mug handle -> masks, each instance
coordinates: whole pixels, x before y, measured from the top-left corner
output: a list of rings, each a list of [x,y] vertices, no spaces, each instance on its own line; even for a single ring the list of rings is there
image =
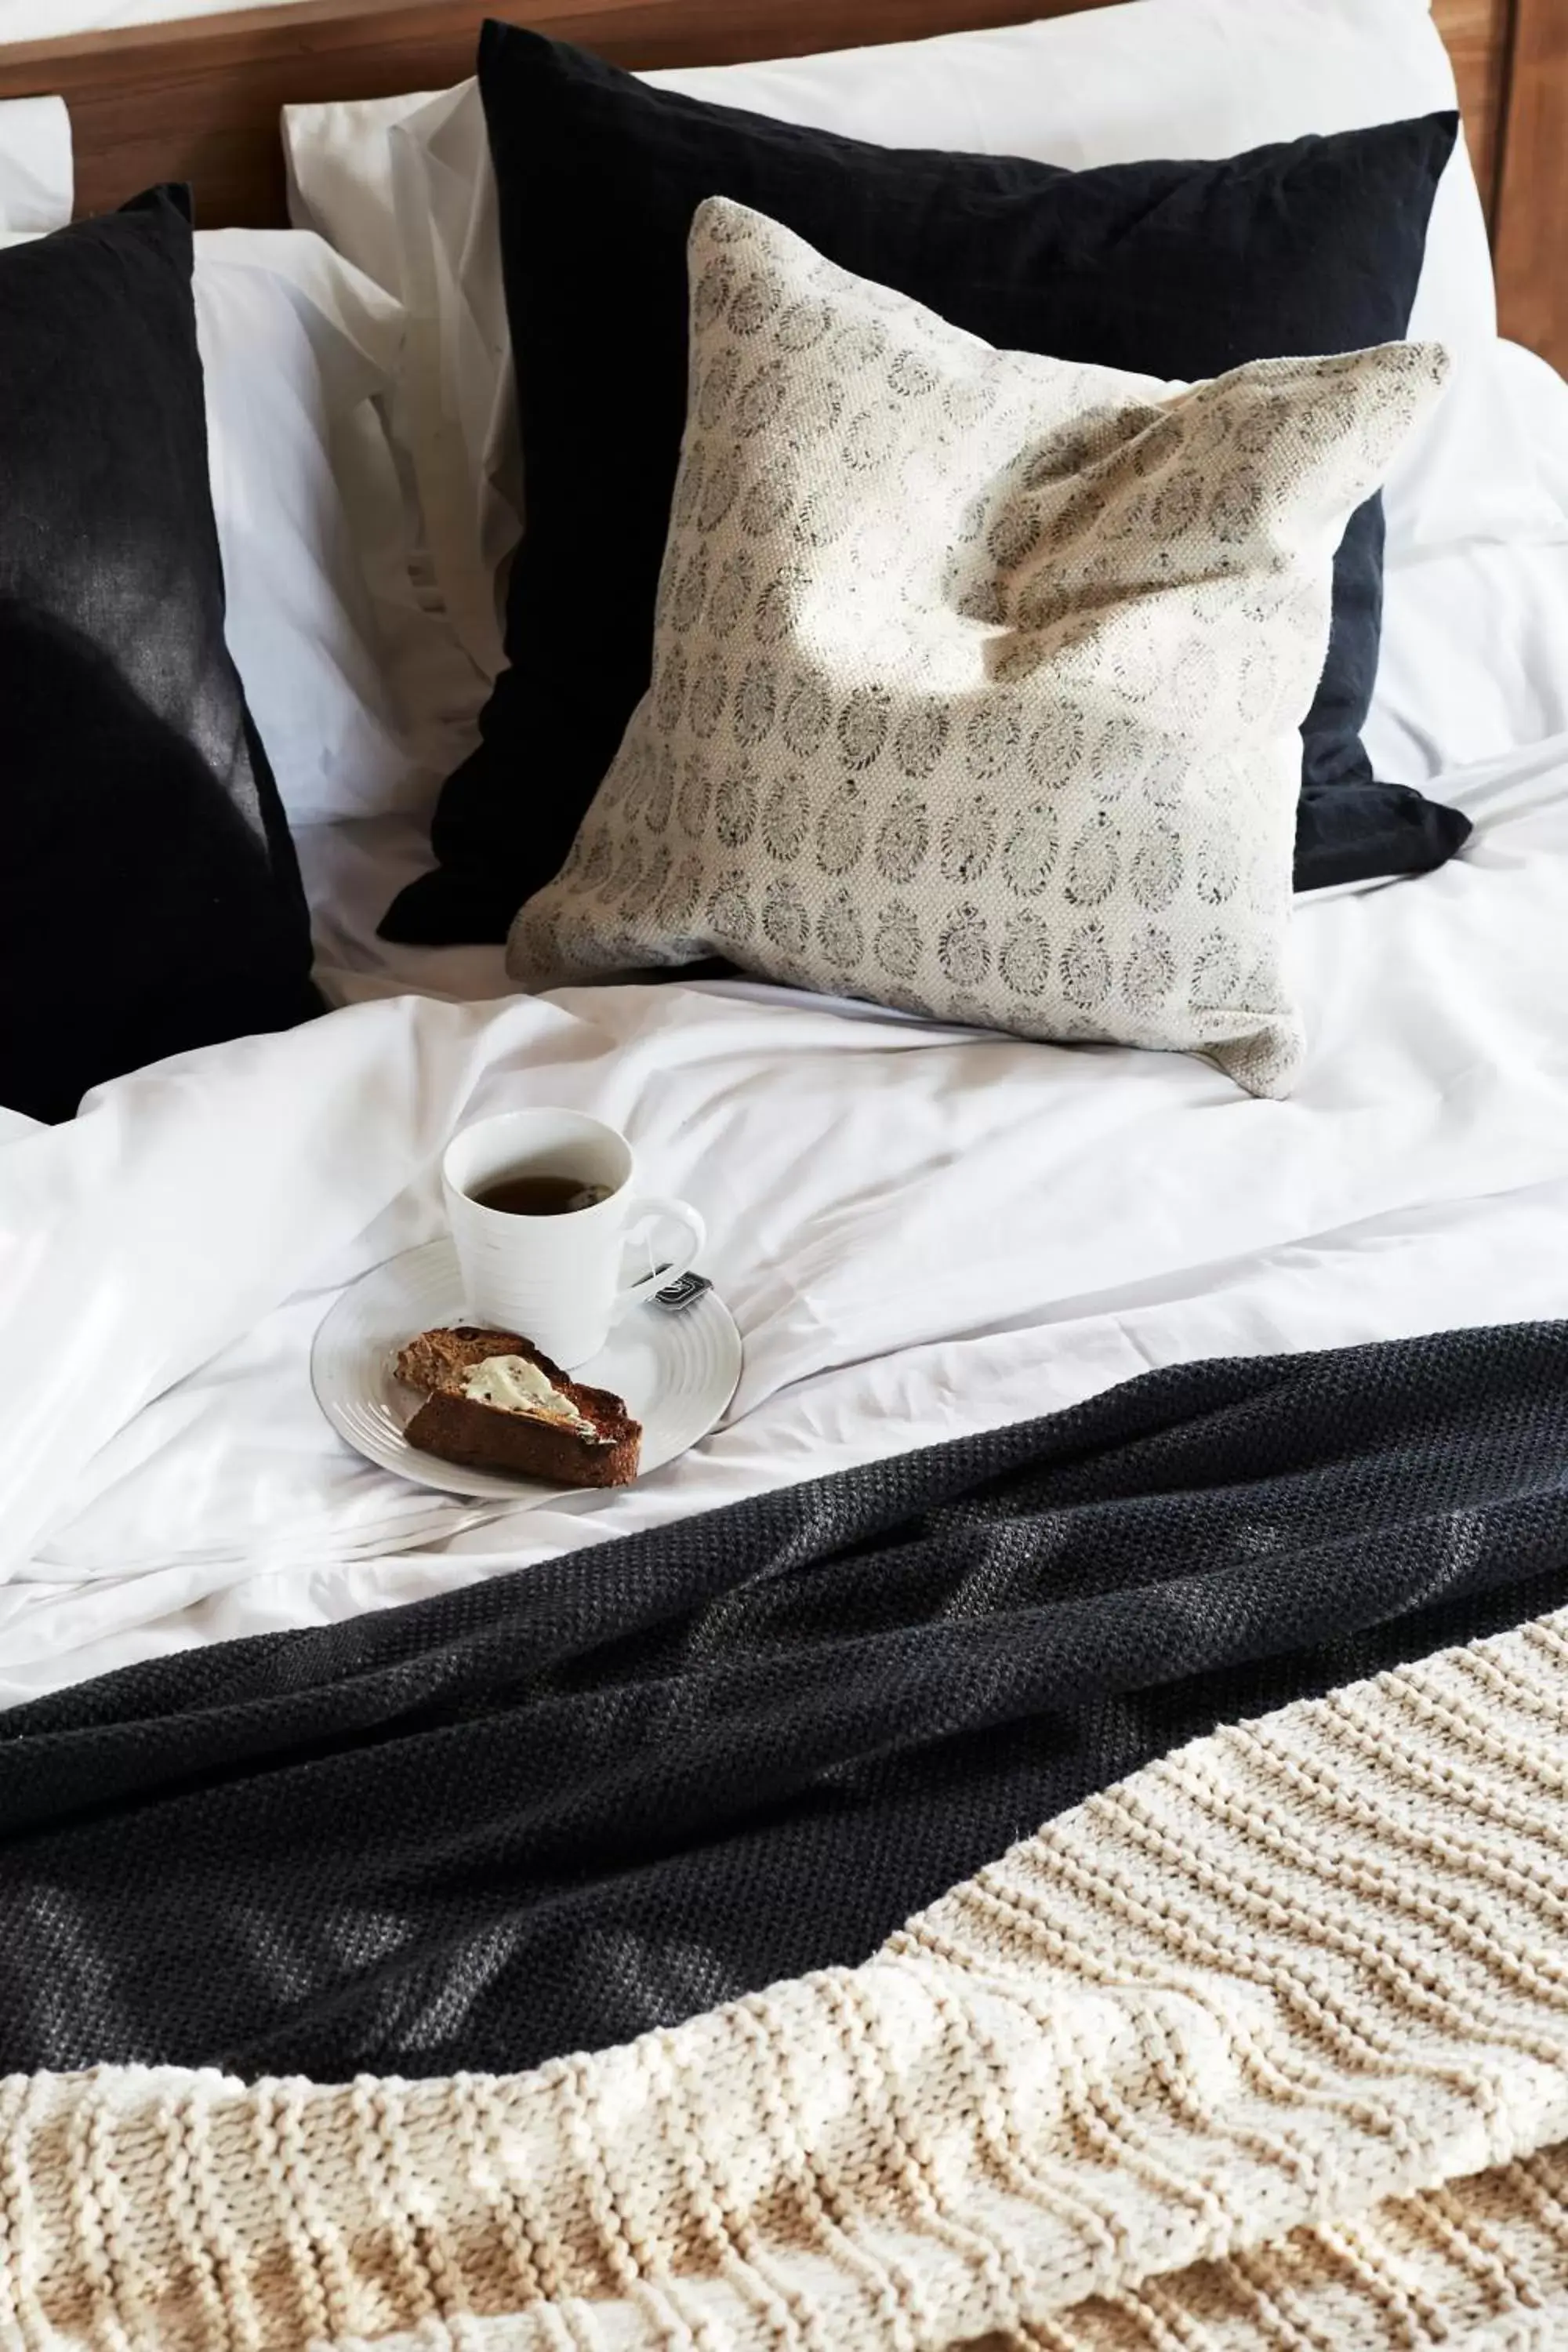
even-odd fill
[[[617,1309],[648,1298],[658,1291],[676,1283],[689,1270],[706,1244],[706,1224],[700,1214],[689,1203],[666,1196],[638,1195],[627,1203],[623,1231],[628,1235],[632,1226],[649,1218],[663,1218],[685,1228],[688,1244],[658,1270],[618,1286]]]

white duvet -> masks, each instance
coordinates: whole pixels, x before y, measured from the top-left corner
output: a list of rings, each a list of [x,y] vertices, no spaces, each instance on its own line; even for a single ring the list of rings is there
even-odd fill
[[[1469,854],[1434,877],[1302,906],[1296,927],[1311,1056],[1291,1101],[1254,1102],[1200,1060],[1111,1049],[1062,1050],[932,1027],[757,987],[617,987],[468,1004],[379,992],[389,982],[338,979],[369,996],[294,1034],[195,1053],[103,1089],[71,1126],[19,1133],[0,1150],[0,1696],[9,1701],[173,1645],[348,1616],[879,1454],[1058,1407],[1154,1366],[1216,1353],[1299,1349],[1489,1320],[1568,1312],[1568,744],[1560,739],[1462,782],[1479,832]],[[458,1123],[529,1102],[585,1107],[630,1131],[652,1182],[697,1201],[713,1235],[708,1264],[744,1334],[744,1376],[727,1423],[693,1454],[623,1495],[536,1509],[481,1510],[397,1481],[358,1461],[320,1417],[307,1377],[311,1332],[340,1287],[384,1257],[439,1232],[436,1158]]]
[[[174,1646],[347,1617],[858,1461],[1061,1406],[1150,1368],[1209,1355],[1312,1349],[1492,1320],[1568,1315],[1568,392],[1548,369],[1502,347],[1505,368],[1451,403],[1427,452],[1422,509],[1392,512],[1385,656],[1371,742],[1382,772],[1432,783],[1477,820],[1466,854],[1435,877],[1299,904],[1295,933],[1310,1055],[1290,1101],[1254,1102],[1200,1060],[1111,1049],[1062,1050],[946,1029],[750,984],[581,990],[534,1002],[509,996],[498,950],[390,950],[374,922],[422,850],[407,819],[308,829],[300,844],[332,1013],[300,1032],[192,1054],[100,1090],[72,1125],[47,1131],[0,1115],[0,1705]],[[456,1126],[498,1108],[535,1103],[588,1108],[632,1134],[649,1184],[695,1200],[713,1236],[706,1262],[742,1330],[744,1375],[726,1423],[690,1454],[625,1493],[529,1509],[474,1507],[374,1471],[335,1438],[311,1397],[308,1357],[314,1327],[342,1286],[384,1257],[439,1233],[437,1155]]]

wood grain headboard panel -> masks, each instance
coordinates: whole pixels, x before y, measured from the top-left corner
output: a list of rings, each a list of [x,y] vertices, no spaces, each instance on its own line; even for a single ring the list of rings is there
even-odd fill
[[[1435,0],[1434,13],[1454,64],[1467,133],[1478,180],[1489,211],[1494,199],[1500,132],[1506,100],[1514,0]]]
[[[79,209],[105,210],[160,178],[192,181],[204,224],[268,226],[283,220],[283,172],[276,121],[282,104],[446,88],[470,73],[479,26],[486,14],[508,14],[631,67],[723,63],[1037,18],[1106,0],[539,0],[539,5],[481,0],[289,0],[289,5],[0,49],[0,98],[58,90],[73,113]],[[1503,328],[1568,371],[1568,0],[1434,0],[1434,12],[1454,58],[1472,153],[1493,230]]]
[[[1499,166],[1492,227],[1502,331],[1543,354],[1568,375],[1568,0],[1513,0],[1505,133]]]

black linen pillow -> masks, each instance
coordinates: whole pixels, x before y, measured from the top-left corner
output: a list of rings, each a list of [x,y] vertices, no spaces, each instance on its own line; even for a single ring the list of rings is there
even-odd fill
[[[1403,337],[1416,291],[1433,195],[1458,134],[1454,114],[1264,149],[1226,162],[1142,163],[1072,172],[1018,159],[891,150],[657,90],[571,47],[490,21],[480,38],[479,76],[498,186],[506,298],[518,372],[527,521],[509,587],[505,671],[484,713],[481,744],[444,786],[431,834],[440,868],[405,887],[382,922],[384,936],[421,943],[502,939],[520,904],[556,873],[648,678],[656,589],[686,413],[686,238],[698,204],[719,194],[768,215],[853,273],[893,287],[994,344],[1180,379],[1205,378],[1257,358],[1346,351]],[[1381,615],[1383,509],[1374,499],[1353,517],[1336,561],[1332,643],[1305,737],[1298,887],[1435,866],[1464,840],[1468,821],[1405,789],[1375,785],[1359,739],[1373,685]]]
[[[194,245],[184,191],[167,190],[0,255],[0,1102],[47,1120],[68,1118],[89,1086],[188,1047],[291,1024],[321,1009],[311,985],[310,921],[282,808],[224,637],[225,590],[213,506],[192,284]]]

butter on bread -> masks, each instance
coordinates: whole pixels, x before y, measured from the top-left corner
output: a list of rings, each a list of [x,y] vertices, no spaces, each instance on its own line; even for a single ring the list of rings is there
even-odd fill
[[[426,1398],[404,1432],[410,1444],[462,1466],[499,1471],[563,1485],[601,1487],[627,1484],[637,1475],[642,1431],[617,1395],[572,1381],[565,1372],[519,1334],[465,1326],[423,1331],[398,1353],[396,1377]]]

